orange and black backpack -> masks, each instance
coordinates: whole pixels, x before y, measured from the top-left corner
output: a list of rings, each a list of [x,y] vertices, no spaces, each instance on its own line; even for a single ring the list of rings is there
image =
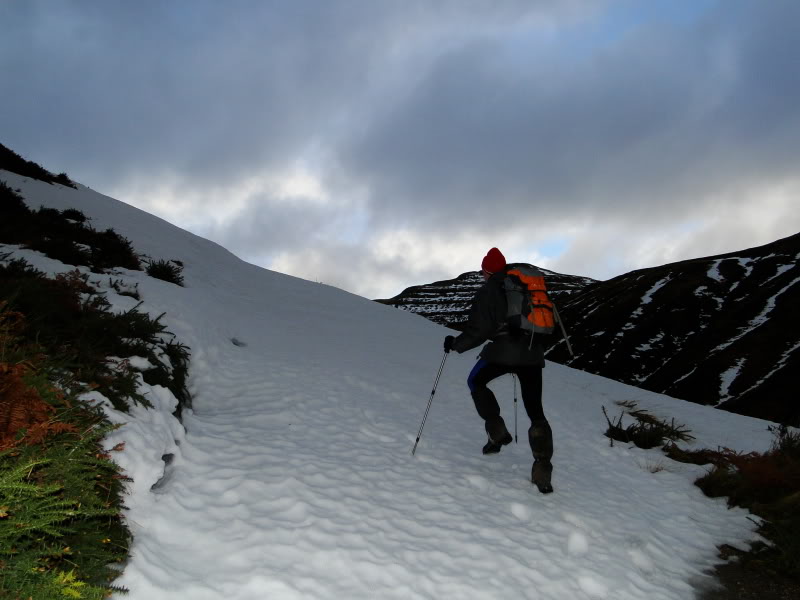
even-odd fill
[[[518,329],[535,334],[552,334],[555,328],[556,316],[554,305],[548,296],[543,275],[539,269],[529,264],[516,263],[508,266],[504,283],[507,302],[506,321],[510,328]]]

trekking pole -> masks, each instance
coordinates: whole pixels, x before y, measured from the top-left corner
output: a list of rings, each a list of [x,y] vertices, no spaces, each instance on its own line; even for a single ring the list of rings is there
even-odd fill
[[[562,320],[558,312],[556,305],[553,303],[554,313],[559,324],[565,341],[569,352],[573,359],[576,358],[573,351],[565,328]]]
[[[517,426],[517,387],[516,385],[517,379],[515,374],[512,374],[514,389],[514,430],[515,443],[518,443]]]
[[[416,438],[412,451],[412,456],[414,456],[417,446],[420,440],[421,434],[426,420],[429,413],[439,380],[441,376],[447,356],[449,352],[445,351],[443,358],[438,371],[425,413]]]

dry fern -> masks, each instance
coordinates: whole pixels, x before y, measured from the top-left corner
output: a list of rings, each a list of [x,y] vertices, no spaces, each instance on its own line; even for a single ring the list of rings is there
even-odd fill
[[[0,364],[0,450],[7,449],[22,443],[26,445],[40,443],[50,435],[77,430],[74,426],[53,420],[54,407],[43,400],[37,390],[25,382],[24,378],[32,369],[27,363],[15,364],[17,365]],[[18,440],[18,432],[25,430],[24,436]]]

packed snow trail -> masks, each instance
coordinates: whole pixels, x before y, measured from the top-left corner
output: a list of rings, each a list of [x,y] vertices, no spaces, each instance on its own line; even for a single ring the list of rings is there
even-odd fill
[[[554,432],[554,495],[540,495],[529,481],[531,457],[526,441],[528,421],[520,404],[520,442],[489,458],[480,454],[485,437],[465,384],[476,353],[448,358],[415,458],[411,451],[442,354],[441,343],[448,331],[417,316],[374,303],[333,288],[274,273],[244,263],[220,247],[137,210],[83,188],[77,191],[16,178],[30,204],[83,209],[97,228],[113,227],[154,258],[179,259],[185,264],[185,289],[129,270],[118,276],[139,286],[147,312],[165,315],[163,321],[192,351],[190,381],[194,407],[184,412],[185,432],[170,415],[175,400],[164,388],[148,388],[155,410],[135,409],[130,416],[109,411],[111,418],[129,423],[108,439],[109,446],[126,441],[118,460],[133,478],[126,514],[135,538],[131,558],[117,584],[130,588],[129,600],[392,599],[546,599],[686,600],[716,559],[716,545],[752,540],[754,526],[745,512],[704,496],[691,482],[705,469],[671,462],[659,452],[608,444],[602,407],[617,415],[616,401],[633,400],[656,415],[688,425],[700,446],[763,450],[770,441],[765,422],[683,402],[549,363],[544,372],[544,407]],[[508,423],[514,419],[510,377],[493,385]],[[52,273],[72,269],[35,253],[6,247]],[[113,305],[128,309],[131,299],[108,292]],[[175,457],[166,468],[160,457],[166,453]]]
[[[451,393],[446,406],[433,406],[429,435],[421,444],[416,460],[410,458],[411,428],[398,432],[397,421],[412,425],[406,413],[420,413],[400,395],[386,401],[372,381],[353,378],[329,379],[337,374],[320,368],[313,383],[295,365],[271,363],[267,375],[256,356],[224,359],[197,384],[210,392],[197,395],[194,413],[186,421],[188,436],[168,483],[140,509],[149,516],[146,530],[133,533],[149,540],[127,572],[137,597],[163,598],[179,591],[186,598],[493,598],[515,593],[538,598],[605,597],[609,592],[620,598],[686,598],[690,592],[685,569],[675,564],[675,547],[690,558],[692,550],[712,549],[716,528],[730,527],[724,507],[709,521],[707,501],[681,474],[648,472],[645,458],[625,462],[627,451],[612,447],[596,433],[595,443],[580,443],[584,433],[564,428],[559,410],[551,411],[561,448],[556,496],[544,497],[527,481],[531,457],[525,445],[512,446],[491,460],[480,455],[482,437],[468,405]],[[592,455],[572,464],[564,454],[575,450]],[[459,434],[453,424],[471,422],[473,436]]]
[[[137,538],[148,538],[125,574],[137,597],[164,598],[179,591],[185,598],[493,598],[514,594],[534,598],[618,597],[623,598],[689,598],[689,574],[701,575],[699,566],[713,557],[714,542],[723,530],[746,536],[749,526],[724,508],[724,501],[708,501],[681,473],[649,473],[648,455],[610,447],[602,436],[599,410],[592,431],[566,425],[562,410],[550,410],[559,441],[557,493],[545,498],[527,481],[531,459],[526,445],[510,446],[494,459],[481,456],[481,429],[462,393],[452,393],[432,411],[429,430],[414,459],[409,456],[414,422],[424,399],[385,394],[376,382],[350,377],[335,379],[336,371],[317,370],[313,382],[296,366],[273,361],[265,375],[263,362],[237,348],[242,357],[222,360],[196,383],[209,393],[198,393],[194,412],[186,421],[188,436],[167,484],[140,509],[148,518],[146,530],[133,529]],[[448,382],[456,391],[461,383],[454,375]],[[582,390],[572,385],[571,394],[580,399]],[[557,392],[547,385],[549,398]]]

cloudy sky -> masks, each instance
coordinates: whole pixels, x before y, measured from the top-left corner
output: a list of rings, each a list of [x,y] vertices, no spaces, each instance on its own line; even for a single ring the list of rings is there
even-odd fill
[[[215,241],[250,262],[374,298],[394,296],[407,286],[447,278],[477,268],[489,247],[498,246],[510,260],[531,262],[556,271],[605,279],[634,269],[759,245],[800,231],[800,1],[787,0],[174,0],[3,0],[0,4],[0,142],[48,168]]]

